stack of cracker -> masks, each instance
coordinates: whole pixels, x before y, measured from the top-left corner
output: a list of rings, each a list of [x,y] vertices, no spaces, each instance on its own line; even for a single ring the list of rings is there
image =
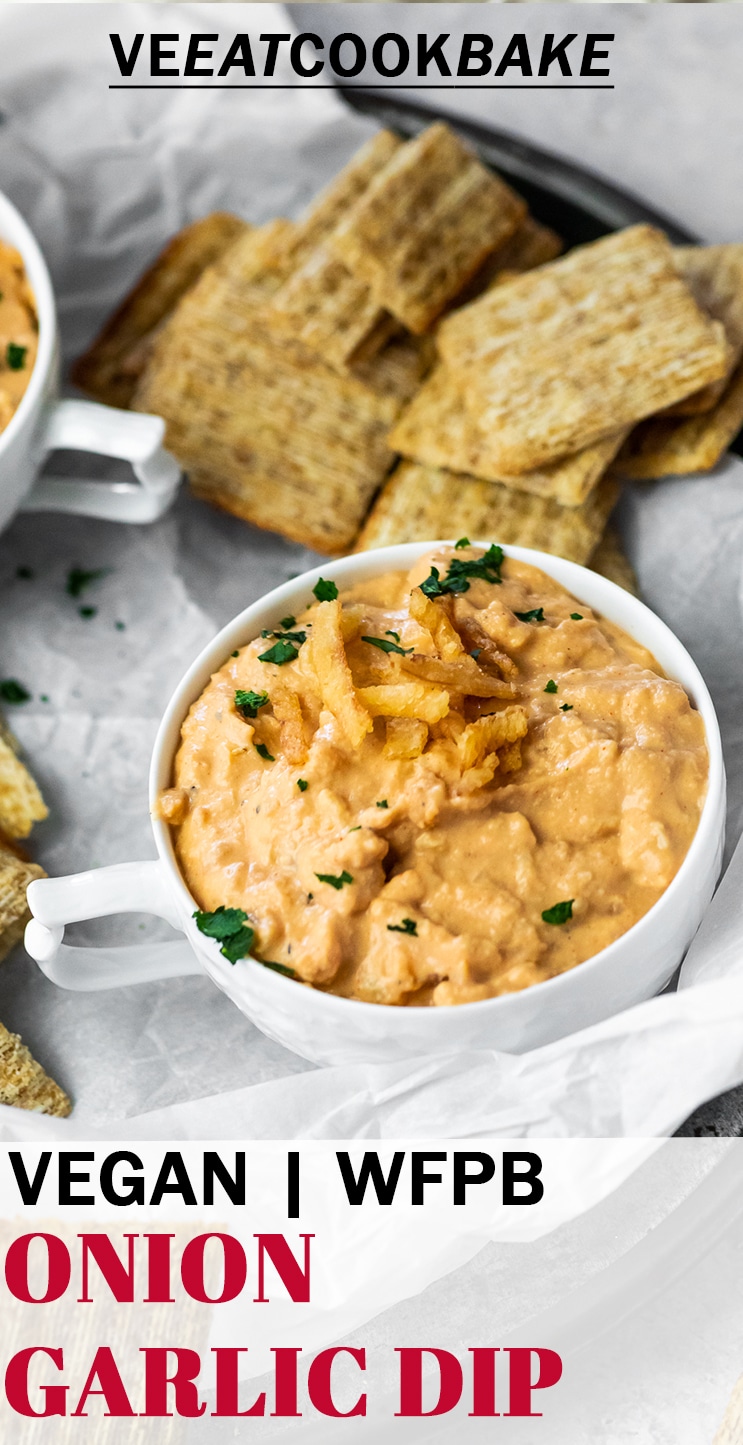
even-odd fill
[[[602,542],[622,474],[643,478],[714,465],[743,420],[743,246],[676,248],[652,226],[636,226],[561,256],[561,240],[529,214],[522,198],[483,165],[448,127],[437,123],[407,143],[383,130],[358,153],[297,223],[279,220],[255,230],[233,217],[213,216],[180,233],[75,368],[74,378],[99,400],[161,414],[167,422],[167,443],[186,469],[196,494],[253,523],[327,553],[464,534],[532,546],[588,564]],[[605,549],[615,570],[630,577],[616,537]]]
[[[47,817],[47,810],[37,786],[18,755],[17,743],[5,725],[0,720],[0,961],[21,940],[25,926],[30,916],[26,900],[26,888],[33,879],[44,876],[42,868],[28,860],[18,840],[28,837],[34,822]],[[71,1107],[69,1098],[34,1059],[19,1037],[0,1024],[0,1103],[60,1116],[68,1115]]]

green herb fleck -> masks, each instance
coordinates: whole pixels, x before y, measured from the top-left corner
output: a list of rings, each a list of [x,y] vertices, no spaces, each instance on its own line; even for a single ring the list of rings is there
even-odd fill
[[[413,652],[414,648],[405,649],[393,641],[388,641],[387,638],[377,638],[369,636],[362,636],[361,640],[376,647],[386,653],[393,653],[404,656]]]
[[[336,583],[331,580],[326,580],[321,577],[312,590],[315,598],[320,602],[337,600],[338,596],[338,589]]]
[[[392,637],[395,642],[400,643],[400,634],[393,630],[387,630],[385,635]]]
[[[254,930],[247,922],[247,914],[240,908],[227,908],[222,905],[212,912],[196,910],[193,915],[199,930],[205,935],[221,943],[221,952],[233,965],[250,952],[254,937]]]
[[[387,799],[384,799],[377,801],[376,806],[379,808],[387,809],[389,805]]]
[[[231,657],[235,658],[239,656],[239,651],[240,650],[236,649],[231,652]]]
[[[315,873],[318,880],[328,884],[338,891],[346,884],[354,883],[353,877],[344,869],[340,875],[335,875]]]
[[[40,700],[44,703],[49,703],[49,696],[46,694],[41,694],[40,696]]]
[[[258,692],[250,690],[236,689],[234,697],[235,707],[243,718],[251,719],[256,717],[258,709],[266,706],[269,701],[268,693],[264,691]]]
[[[575,612],[570,614],[571,620],[583,620],[583,614]]]
[[[405,917],[400,925],[387,925],[388,931],[396,931],[408,935],[417,937],[417,923],[413,920]]]
[[[275,762],[275,757],[270,754],[266,745],[261,743],[254,744],[256,750],[260,757],[267,761]]]
[[[296,618],[290,614],[280,621],[280,627],[285,630],[294,628],[296,624]]]
[[[544,621],[544,612],[542,606],[525,612],[515,612],[515,616],[521,621],[525,623],[532,623]]]
[[[455,544],[455,549],[460,550],[470,546],[471,544],[469,538],[465,537],[461,537]]]
[[[349,832],[358,831],[361,829],[361,825],[355,825],[353,828],[349,829]]]
[[[24,580],[31,580],[34,576],[33,570],[27,566],[18,566],[16,573],[16,578]]]
[[[265,967],[291,978],[296,979],[297,975],[294,969],[290,967],[274,961],[264,960],[255,960],[260,963]]]
[[[273,636],[279,638],[279,640],[292,642],[299,646],[303,644],[306,640],[307,634],[303,629],[296,631],[287,631],[280,634],[274,633]]]
[[[280,666],[295,660],[298,655],[298,651],[291,641],[279,640],[269,649],[259,656],[259,660]]]
[[[106,575],[111,569],[105,568],[90,570],[74,567],[68,573],[66,588],[67,594],[76,599],[92,584]]]
[[[274,632],[268,629],[263,629],[261,632],[261,637],[265,639],[275,636]]]
[[[550,679],[544,689],[544,692],[548,694],[556,694],[558,691],[558,686],[554,680]]]
[[[556,925],[562,925],[572,918],[573,899],[559,902],[542,912],[541,916],[543,921],[549,924]]]
[[[560,706],[560,711],[566,712],[573,709],[573,705],[565,703]]]
[[[80,617],[86,620],[92,619],[97,615],[98,609],[94,606],[86,605],[88,606],[81,606],[78,610]]]
[[[9,341],[7,346],[6,355],[7,366],[12,370],[16,371],[24,369],[28,348]]]
[[[311,892],[307,894],[307,901],[308,903],[312,901],[313,901],[314,896],[315,895]]]
[[[482,648],[476,648],[471,651],[470,656],[476,661],[482,651]]]
[[[308,788],[309,784],[307,780],[303,778],[299,778],[297,781],[297,786],[301,792],[305,792]]]
[[[126,624],[120,620],[115,621],[115,629],[120,632],[126,630]]]
[[[20,683],[14,679],[7,679],[0,682],[0,696],[6,703],[13,704],[21,704],[31,699],[31,693]]]
[[[450,560],[449,567],[446,578],[441,582],[439,570],[432,565],[429,577],[420,585],[424,595],[433,598],[448,594],[458,594],[469,590],[470,579],[480,579],[492,584],[500,584],[502,580],[500,571],[504,558],[503,550],[496,544],[492,544],[484,555],[479,558],[465,560],[456,558]]]

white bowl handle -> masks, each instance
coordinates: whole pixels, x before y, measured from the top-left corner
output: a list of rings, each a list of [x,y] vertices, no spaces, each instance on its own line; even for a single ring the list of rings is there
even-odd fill
[[[69,923],[125,912],[153,913],[180,929],[182,925],[163,868],[159,861],[119,864],[67,877],[33,880],[26,895],[33,916],[26,929],[24,946],[48,978],[60,987],[80,991],[107,989],[141,982],[202,973],[202,967],[185,938],[174,941],[105,948],[72,947],[63,944],[64,928]]]
[[[126,411],[82,400],[64,400],[52,404],[47,413],[46,427],[42,442],[43,456],[56,449],[84,451],[123,459],[130,462],[137,481],[95,481],[50,477],[39,478],[23,503],[23,510],[64,512],[132,523],[146,523],[156,520],[168,509],[179,486],[181,470],[175,458],[162,447],[166,424],[161,417]]]

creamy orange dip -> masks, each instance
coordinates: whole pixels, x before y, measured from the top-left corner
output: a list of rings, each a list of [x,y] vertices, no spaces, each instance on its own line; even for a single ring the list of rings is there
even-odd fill
[[[20,253],[8,244],[0,242],[0,431],[4,430],[12,418],[26,390],[36,358],[38,339],[38,327],[34,297],[28,282]]]
[[[697,828],[706,790],[708,758],[702,720],[681,686],[665,677],[649,652],[537,569],[509,559],[489,570],[490,578],[460,576],[467,590],[446,591],[454,573],[484,556],[470,547],[438,553],[418,563],[410,574],[389,574],[312,605],[231,656],[213,677],[184,722],[172,787],[160,797],[159,814],[171,823],[183,875],[201,910],[241,909],[254,933],[253,954],[316,987],[356,999],[399,1005],[458,1004],[515,991],[572,968],[617,939],[653,906],[678,871]]]

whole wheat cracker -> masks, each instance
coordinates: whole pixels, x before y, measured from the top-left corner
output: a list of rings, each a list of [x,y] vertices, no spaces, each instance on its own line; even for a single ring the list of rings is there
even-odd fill
[[[646,481],[668,476],[710,471],[720,460],[743,426],[743,363],[738,365],[722,397],[712,411],[686,418],[652,417],[632,432],[617,457],[613,468],[617,474],[635,480]]]
[[[28,861],[15,850],[7,839],[0,839],[0,962],[21,941],[25,927],[31,916],[26,899],[26,891],[30,882],[45,875],[43,869]]]
[[[356,552],[401,542],[458,537],[464,535],[543,550],[585,564],[597,546],[618,495],[618,484],[604,478],[580,508],[564,508],[553,500],[516,492],[504,486],[403,460],[389,477],[374,505],[356,543]]]
[[[506,473],[528,471],[589,445],[687,395],[726,373],[729,351],[723,327],[704,316],[673,264],[672,249],[664,236],[649,226],[638,226],[604,239],[500,287],[442,323],[437,346],[447,365],[458,372],[470,410],[490,436],[493,458]]]
[[[508,185],[486,169],[448,126],[437,122],[400,148],[338,225],[327,243],[353,274],[370,286],[375,300],[415,333],[422,333],[476,272],[486,256],[511,235],[526,215],[526,204]]]
[[[48,810],[35,781],[18,755],[18,743],[0,719],[0,831],[10,838],[17,839],[28,837],[34,823],[48,817]]]
[[[124,408],[129,405],[147,358],[148,339],[202,272],[248,229],[246,223],[230,213],[215,212],[189,225],[174,236],[110,318],[87,351],[74,364],[71,374],[74,383],[103,403]]]
[[[280,239],[274,224],[239,241],[217,266],[211,267],[183,299],[158,338],[133,404],[137,409],[156,412],[167,420],[166,443],[189,473],[194,492],[249,521],[325,552],[339,551],[351,544],[372,496],[393,461],[386,435],[402,404],[391,387],[377,389],[353,375],[340,376],[296,342],[277,343],[262,311],[282,280],[274,260]]]
[[[452,301],[447,309],[451,310],[466,304],[490,288],[513,276],[525,273],[551,261],[561,254],[564,249],[564,241],[555,231],[539,222],[528,212],[515,232],[489,255],[459,295]]]
[[[71,1101],[64,1091],[45,1072],[42,1067],[33,1057],[19,1036],[10,1032],[0,1022],[0,1103],[32,1111],[65,1118],[71,1111]]]
[[[677,247],[674,252],[674,258],[680,272],[702,309],[723,325],[730,348],[729,371],[718,381],[710,384],[664,411],[664,415],[688,416],[711,410],[724,391],[734,368],[743,355],[743,243],[732,243],[715,246],[703,247]]]
[[[401,414],[390,434],[390,445],[404,456],[437,467],[443,467],[555,500],[566,506],[579,506],[606,471],[628,433],[626,428],[572,455],[533,471],[510,476],[497,466],[492,454],[489,436],[466,406],[456,376],[443,366],[438,366]]]

